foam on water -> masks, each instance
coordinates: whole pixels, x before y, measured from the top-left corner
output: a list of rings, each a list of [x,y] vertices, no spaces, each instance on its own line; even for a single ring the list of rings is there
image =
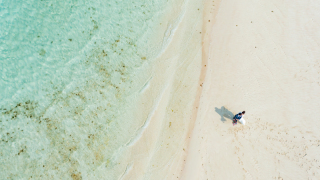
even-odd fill
[[[0,126],[0,173],[3,178],[15,178],[86,179],[115,179],[120,177],[123,169],[118,168],[119,161],[113,157],[121,156],[119,149],[125,144],[129,142],[134,131],[142,126],[128,115],[141,91],[145,90],[151,77],[149,72],[144,72],[153,59],[161,50],[161,46],[149,44],[149,39],[153,32],[158,19],[166,5],[166,0],[131,0],[127,1],[109,0],[96,0],[92,1],[76,0],[55,1],[49,0],[36,0],[18,1],[1,0],[0,5],[0,102],[1,113]]]

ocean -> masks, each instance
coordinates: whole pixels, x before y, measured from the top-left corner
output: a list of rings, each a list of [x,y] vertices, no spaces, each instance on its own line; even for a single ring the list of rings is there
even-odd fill
[[[157,32],[162,16],[170,2],[166,0],[129,0],[125,1],[113,0],[66,0],[62,1],[42,0],[0,0],[0,110],[1,114],[0,125],[0,169],[1,179],[119,179],[125,168],[121,161],[121,157],[133,134],[144,120],[132,118],[132,112],[137,111],[135,104],[139,98],[141,90],[150,77],[152,64],[154,60],[165,46],[165,41],[170,39],[166,33]],[[163,37],[152,38],[154,34],[163,34]]]

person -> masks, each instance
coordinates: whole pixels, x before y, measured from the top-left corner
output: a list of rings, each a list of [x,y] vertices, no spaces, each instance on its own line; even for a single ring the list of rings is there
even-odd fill
[[[245,111],[241,112],[240,112],[234,116],[233,121],[233,127],[236,123],[237,125],[238,120],[240,120],[245,113]]]

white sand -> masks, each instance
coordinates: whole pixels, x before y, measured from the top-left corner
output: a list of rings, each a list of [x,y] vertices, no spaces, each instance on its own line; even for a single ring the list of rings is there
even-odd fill
[[[320,173],[320,115],[320,3],[316,1],[288,1],[270,0],[266,1],[244,0],[223,0],[219,2],[206,1],[204,10],[199,2],[186,1],[185,10],[177,9],[177,16],[181,14],[177,27],[170,32],[174,34],[168,47],[158,59],[149,87],[144,92],[145,98],[141,103],[141,108],[145,107],[143,102],[152,104],[152,109],[148,113],[149,122],[129,147],[126,159],[127,167],[120,179],[219,179],[269,179],[320,179]],[[246,125],[232,126],[232,115],[244,110],[247,112],[245,117]]]
[[[276,0],[264,1],[246,0],[242,1],[230,0],[221,0],[217,15],[206,17],[210,19],[215,19],[210,37],[208,68],[203,88],[197,119],[193,132],[185,168],[181,179],[320,179],[320,143],[319,139],[320,135],[320,73],[320,3],[316,1],[280,1]],[[246,126],[239,124],[233,128],[229,115],[246,109]]]

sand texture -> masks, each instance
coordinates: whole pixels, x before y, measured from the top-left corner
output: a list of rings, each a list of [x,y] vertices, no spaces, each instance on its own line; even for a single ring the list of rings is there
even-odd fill
[[[212,22],[210,36],[202,41],[208,44],[208,50],[208,63],[196,120],[188,150],[187,160],[181,179],[278,179],[320,179],[320,144],[319,133],[320,123],[319,119],[320,107],[320,43],[320,3],[315,1],[258,1],[246,0],[242,1],[228,0],[221,0],[218,8],[209,12],[204,18],[204,22]],[[239,124],[233,127],[231,120],[234,114],[246,109],[246,126]]]
[[[116,1],[92,1],[93,5],[78,1],[66,1],[67,5],[61,3],[52,7],[46,2],[24,3],[25,12],[13,3],[9,9],[0,10],[2,18],[0,23],[7,25],[2,37],[5,46],[1,45],[2,59],[0,86],[3,90],[0,105],[0,179],[74,179],[171,180],[301,180],[320,180],[320,1],[312,0],[214,0]],[[246,124],[232,125],[233,115],[244,110]],[[13,25],[9,18],[15,19]]]
[[[159,58],[149,88],[145,90],[146,103],[153,92],[159,91],[158,99],[153,102],[154,106],[148,125],[132,145],[127,158],[128,165],[121,179],[167,179],[198,180],[215,179],[219,180],[260,179],[320,179],[320,142],[319,138],[320,88],[320,30],[320,7],[317,1],[299,2],[280,1],[222,0],[220,1],[206,1],[201,5],[197,2],[187,1],[176,11],[178,19],[172,35],[172,40]],[[232,115],[244,110],[247,112],[245,116],[246,125],[232,126]]]

